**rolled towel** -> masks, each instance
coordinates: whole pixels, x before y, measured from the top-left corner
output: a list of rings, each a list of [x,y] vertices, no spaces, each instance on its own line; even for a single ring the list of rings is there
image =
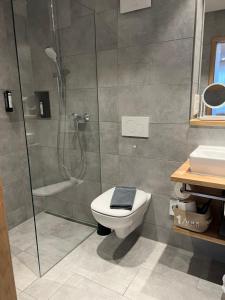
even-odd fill
[[[136,193],[136,188],[134,187],[116,187],[113,194],[110,205],[111,210],[112,209],[121,209],[132,210],[133,205]]]

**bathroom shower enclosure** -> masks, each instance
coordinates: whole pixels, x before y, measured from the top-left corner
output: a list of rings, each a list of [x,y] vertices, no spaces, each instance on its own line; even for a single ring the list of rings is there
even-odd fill
[[[96,38],[95,15],[94,10],[76,1],[42,0],[12,0],[17,53],[26,136],[29,161],[34,216],[40,273],[43,274],[59,261],[92,233],[96,224],[91,214],[90,204],[93,199],[101,193],[100,174],[99,126],[98,113]],[[35,257],[36,247],[36,240],[32,237],[29,246],[25,251],[27,255]],[[25,221],[30,225],[25,227],[31,230],[33,219]],[[28,229],[27,236],[32,236]]]

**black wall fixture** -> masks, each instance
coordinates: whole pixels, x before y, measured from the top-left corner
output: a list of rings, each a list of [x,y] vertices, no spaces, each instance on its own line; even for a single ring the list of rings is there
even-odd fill
[[[13,104],[12,95],[12,91],[6,90],[5,92],[4,90],[4,94],[5,108],[6,112],[13,112]]]
[[[37,100],[39,107],[39,111],[41,119],[42,118],[51,118],[51,112],[50,103],[49,92],[47,91],[35,91],[35,96]]]

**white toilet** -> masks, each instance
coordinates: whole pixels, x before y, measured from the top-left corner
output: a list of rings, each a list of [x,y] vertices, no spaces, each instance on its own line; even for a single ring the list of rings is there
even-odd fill
[[[98,197],[91,203],[91,207],[92,213],[96,221],[102,225],[111,229],[115,231],[117,237],[122,238],[126,237],[139,226],[142,224],[145,213],[149,205],[151,197],[151,194],[145,192],[137,189],[134,201],[132,210],[120,209],[111,209],[110,204],[115,187],[105,192]]]

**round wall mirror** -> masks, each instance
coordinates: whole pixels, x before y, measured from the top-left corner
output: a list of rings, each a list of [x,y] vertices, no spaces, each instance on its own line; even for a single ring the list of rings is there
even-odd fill
[[[225,85],[218,83],[214,83],[208,86],[207,86],[202,95],[202,100],[204,104],[208,107],[212,108],[221,107],[224,105],[225,105]]]

